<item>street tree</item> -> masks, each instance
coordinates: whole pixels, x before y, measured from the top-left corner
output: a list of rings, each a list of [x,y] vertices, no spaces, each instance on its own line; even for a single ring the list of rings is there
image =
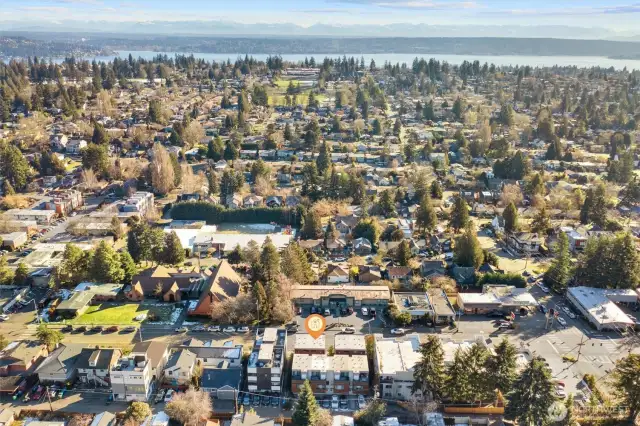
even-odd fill
[[[555,258],[545,273],[543,279],[546,285],[551,287],[561,292],[566,289],[567,284],[571,276],[571,258],[569,250],[569,242],[566,233],[560,231],[554,250]]]
[[[407,240],[403,239],[399,245],[396,250],[396,262],[401,266],[408,266],[412,256],[409,244]]]
[[[314,426],[318,417],[320,408],[316,400],[312,389],[308,380],[305,381],[299,391],[292,416],[292,423],[296,426]]]
[[[140,424],[152,414],[151,410],[148,403],[139,401],[133,401],[129,406],[126,411],[125,415],[125,419],[134,421],[136,424]]]
[[[546,366],[542,358],[534,357],[527,365],[513,385],[513,390],[507,397],[508,400],[505,414],[508,419],[516,419],[520,424],[531,426],[541,424],[546,424],[549,416],[549,409],[555,400],[555,388],[552,378],[550,369]]]
[[[634,424],[640,412],[640,379],[640,354],[633,354],[633,353],[617,361],[612,375],[614,390],[616,394],[627,408],[629,414],[628,419],[630,424]]]
[[[444,362],[444,353],[440,338],[434,335],[428,335],[425,342],[420,347],[420,358],[414,367],[414,382],[412,386],[412,394],[420,393],[424,397],[430,397],[436,401],[440,401],[443,395],[446,376]]]
[[[185,257],[185,252],[183,248],[180,240],[178,236],[174,230],[164,236],[164,244],[162,258],[162,263],[170,265],[179,265],[184,261]]]
[[[166,404],[164,410],[170,418],[186,426],[195,426],[199,424],[210,417],[212,410],[212,401],[209,392],[202,390],[197,390],[192,386],[184,392],[177,392],[172,398],[170,402]]]
[[[58,330],[48,328],[48,326],[44,324],[40,324],[36,331],[36,336],[40,343],[41,343],[47,347],[49,351],[54,350],[62,341],[64,337],[63,333]]]
[[[505,223],[504,226],[505,232],[509,233],[514,232],[518,230],[518,212],[516,207],[513,202],[510,202],[504,210],[502,215]]]
[[[510,393],[517,376],[516,367],[517,369],[517,360],[516,362],[517,348],[504,337],[494,348],[494,354],[488,355],[485,370],[491,374],[488,376],[490,384],[488,389],[493,390],[499,390],[504,396]]]
[[[420,203],[416,216],[416,224],[419,229],[423,229],[429,233],[431,233],[435,230],[437,226],[438,220],[435,210],[433,207],[429,194],[425,194]]]

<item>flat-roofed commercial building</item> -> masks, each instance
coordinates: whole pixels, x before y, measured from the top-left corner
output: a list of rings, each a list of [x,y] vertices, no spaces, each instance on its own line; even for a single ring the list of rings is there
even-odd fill
[[[567,298],[586,319],[595,326],[597,330],[621,330],[635,326],[635,322],[630,319],[615,303],[633,304],[638,303],[638,295],[634,290],[628,289],[604,289],[578,286],[580,287],[572,287],[567,290]]]
[[[389,398],[407,400],[411,398],[412,394],[411,390],[414,382],[414,366],[420,359],[420,344],[419,335],[414,333],[400,338],[385,338],[380,334],[375,334],[375,350],[374,365],[377,373],[380,379],[380,390],[382,398]]]

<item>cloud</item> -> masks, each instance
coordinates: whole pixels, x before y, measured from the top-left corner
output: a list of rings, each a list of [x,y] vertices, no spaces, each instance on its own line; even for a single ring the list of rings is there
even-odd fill
[[[640,13],[640,3],[634,3],[634,4],[614,6],[596,7],[579,7],[541,8],[501,9],[489,10],[483,13],[490,14],[522,15],[541,16],[582,16],[616,14],[631,14]]]
[[[349,9],[329,8],[321,8],[317,9],[294,9],[290,12],[299,13],[322,14],[331,14],[348,13],[353,11]]]
[[[379,7],[391,8],[414,9],[440,10],[447,9],[468,9],[477,8],[478,6],[474,1],[452,2],[437,2],[425,0],[412,0],[408,1],[383,1],[373,2],[372,4]]]
[[[56,6],[27,6],[19,8],[19,10],[29,12],[65,12],[70,10],[70,9],[66,7]]]

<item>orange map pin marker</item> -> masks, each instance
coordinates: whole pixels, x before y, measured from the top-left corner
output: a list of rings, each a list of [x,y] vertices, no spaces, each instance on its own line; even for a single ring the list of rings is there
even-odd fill
[[[306,318],[305,325],[306,330],[314,339],[318,339],[324,332],[326,327],[326,322],[324,317],[320,315],[316,314],[312,314]]]

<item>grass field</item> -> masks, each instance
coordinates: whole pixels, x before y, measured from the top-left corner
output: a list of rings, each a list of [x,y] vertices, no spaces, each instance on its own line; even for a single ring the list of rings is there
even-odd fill
[[[285,105],[285,99],[286,91],[289,86],[290,82],[293,82],[294,86],[300,84],[299,80],[294,79],[290,80],[275,80],[274,83],[278,88],[268,88],[268,99],[269,105],[276,106],[281,105]],[[304,89],[297,93],[297,102],[304,105],[308,105],[308,97],[311,90],[309,87],[308,89]],[[322,94],[316,94],[316,99],[321,103],[327,99],[326,95]]]
[[[133,319],[140,314],[145,314],[147,315],[154,314],[158,317],[157,321],[166,321],[170,317],[172,309],[171,305],[162,306],[151,304],[145,304],[129,303],[125,304],[111,303],[104,303],[99,305],[90,306],[84,314],[74,319],[66,322],[70,324],[75,324],[114,325],[129,325],[139,323]]]

